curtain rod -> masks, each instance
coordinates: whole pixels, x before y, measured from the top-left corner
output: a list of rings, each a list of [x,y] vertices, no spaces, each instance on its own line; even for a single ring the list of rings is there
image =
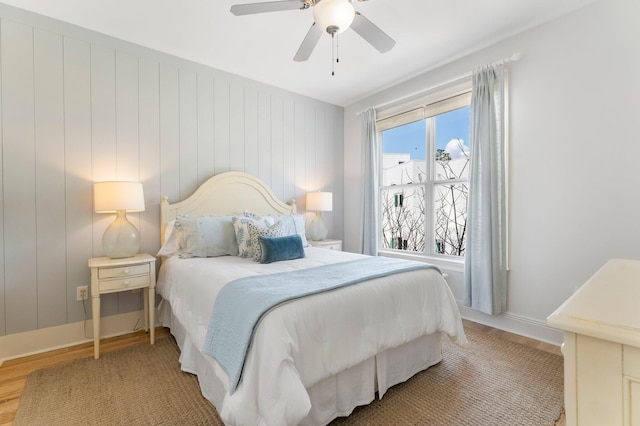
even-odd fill
[[[404,100],[418,95],[430,92],[441,87],[449,85],[460,81],[467,78],[471,77],[472,73],[469,73],[447,81],[443,83],[438,84],[427,89],[412,93],[390,101],[384,102],[380,104],[367,108],[356,113],[356,117],[360,115],[370,108],[376,109],[384,107]],[[522,53],[516,52],[510,56],[491,63],[489,65],[493,66],[502,64],[506,64],[510,62],[516,62],[522,58]]]

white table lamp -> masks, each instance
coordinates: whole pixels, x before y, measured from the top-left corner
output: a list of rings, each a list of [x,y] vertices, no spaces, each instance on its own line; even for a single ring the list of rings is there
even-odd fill
[[[116,219],[104,232],[102,240],[103,249],[106,255],[111,258],[120,258],[131,257],[137,254],[140,248],[140,238],[138,229],[126,218],[126,212],[139,212],[145,209],[142,183],[120,181],[94,182],[94,205],[96,213],[116,213]]]
[[[322,211],[332,211],[332,192],[312,192],[306,194],[306,207],[307,211],[316,211],[316,215],[310,224],[307,235],[312,240],[324,240],[328,233],[328,228],[326,223],[321,214]]]

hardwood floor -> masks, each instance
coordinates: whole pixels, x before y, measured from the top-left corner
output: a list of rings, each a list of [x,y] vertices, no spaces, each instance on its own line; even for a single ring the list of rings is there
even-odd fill
[[[7,361],[0,367],[0,426],[12,425],[24,387],[27,375],[32,371],[65,363],[77,359],[93,356],[93,343],[89,342],[80,345],[56,350],[13,360]],[[560,347],[465,320],[464,327],[499,336],[503,340],[513,341],[561,356]],[[143,330],[121,336],[101,340],[100,349],[101,353],[117,350],[141,342],[148,342],[149,337]],[[169,330],[159,326],[156,330],[156,340],[169,335]],[[556,426],[565,426],[565,421],[562,417]]]

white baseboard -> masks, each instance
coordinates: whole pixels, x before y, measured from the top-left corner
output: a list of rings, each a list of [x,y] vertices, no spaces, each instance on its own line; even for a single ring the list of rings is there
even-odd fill
[[[0,336],[0,367],[4,361],[93,341],[93,322],[91,319],[84,321],[20,333]],[[144,327],[144,310],[102,317],[100,322],[101,332],[101,338],[109,337],[126,334],[134,331],[134,327]]]
[[[79,322],[4,336],[0,336],[0,366],[4,361],[44,352],[92,341],[92,320],[88,319],[85,326],[84,322]],[[482,324],[556,345],[561,345],[563,340],[562,332],[547,326],[545,322],[509,313],[498,315],[488,315],[462,305],[458,300],[459,309],[463,318]],[[133,332],[136,324],[140,327],[144,325],[144,310],[101,318],[101,338],[116,336]]]
[[[497,315],[488,315],[463,305],[461,301],[458,301],[459,310],[463,318],[475,322],[531,338],[556,345],[560,346],[563,341],[563,333],[559,330],[554,329],[548,326],[542,321],[514,314],[508,313]]]

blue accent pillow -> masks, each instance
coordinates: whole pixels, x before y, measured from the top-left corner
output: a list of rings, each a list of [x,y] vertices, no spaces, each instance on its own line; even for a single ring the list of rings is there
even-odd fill
[[[280,261],[297,259],[306,257],[301,237],[296,234],[288,236],[278,237],[259,236],[259,243],[261,247],[261,252],[260,263],[265,264]]]

